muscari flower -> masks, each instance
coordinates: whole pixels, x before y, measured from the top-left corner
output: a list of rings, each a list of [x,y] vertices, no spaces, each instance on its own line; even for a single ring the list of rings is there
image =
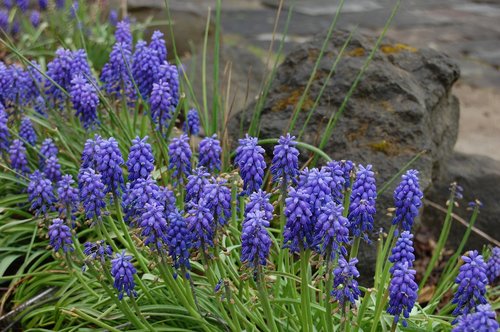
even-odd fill
[[[313,235],[314,225],[312,221],[312,216],[311,207],[309,201],[309,195],[302,189],[295,190],[292,186],[289,190],[288,196],[285,200],[285,211],[286,223],[283,235],[285,245],[282,247],[287,248],[292,252],[299,252],[311,248],[313,243]]]
[[[45,83],[45,79],[42,74],[42,70],[40,65],[35,61],[31,61],[27,67],[26,74],[26,79],[27,99],[36,103],[40,103],[39,98],[44,100],[41,94]]]
[[[481,255],[479,255],[477,251],[469,251],[467,255],[461,256],[464,263],[460,268],[459,273],[454,282],[459,286],[451,303],[457,305],[452,314],[455,316],[465,315],[475,311],[475,308],[480,304],[486,304],[487,302],[485,295],[486,293],[486,286],[488,283],[488,279],[486,273],[487,267]],[[457,319],[453,322],[456,323]]]
[[[179,82],[179,75],[177,67],[168,63],[167,61],[163,61],[158,70],[157,81],[161,80],[165,82],[169,85],[170,89],[170,94],[172,98],[171,102],[175,109],[178,105],[180,97]]]
[[[12,0],[3,0],[3,2],[4,6],[8,9],[12,9],[14,5]]]
[[[138,296],[134,289],[135,287],[134,276],[137,272],[137,271],[131,262],[132,256],[125,254],[125,249],[121,253],[117,253],[115,257],[111,262],[111,274],[114,279],[114,286],[118,292],[118,299],[122,300],[125,293],[130,297]]]
[[[350,202],[348,218],[351,224],[350,229],[351,234],[356,237],[363,236],[366,241],[369,241],[367,233],[373,229],[374,217],[376,210],[375,206],[377,194],[376,189],[374,173],[371,169],[372,165],[368,165],[366,168],[359,164],[359,169],[356,175],[356,179],[353,185]]]
[[[26,174],[30,172],[27,159],[26,153],[26,149],[23,144],[19,139],[15,139],[10,146],[9,151],[11,166],[13,169],[22,174]]]
[[[117,10],[113,9],[111,9],[109,13],[108,19],[109,23],[113,26],[116,26],[118,22],[118,14]]]
[[[39,0],[38,2],[40,9],[41,11],[42,9],[42,11],[47,9],[48,5],[48,0]]]
[[[47,112],[46,114],[47,108],[47,106],[45,101],[43,97],[41,96],[39,96],[35,98],[34,104],[33,106],[36,112],[42,116],[45,117],[47,117]]]
[[[170,161],[169,165],[169,169],[174,169],[173,177],[177,179],[182,185],[183,182],[182,175],[189,176],[191,169],[191,150],[189,144],[189,137],[183,133],[179,138],[173,138],[170,144],[168,153]]]
[[[206,184],[203,188],[202,196],[206,201],[206,206],[211,210],[215,220],[216,224],[221,226],[225,225],[231,216],[231,191],[225,184],[226,180],[217,180],[213,179],[211,183]]]
[[[343,206],[332,201],[329,201],[322,209],[315,225],[314,236],[314,247],[318,247],[320,253],[328,260],[332,260],[340,254],[344,256],[347,255],[347,251],[344,245],[349,243],[349,220],[342,216]]]
[[[99,260],[103,265],[105,262],[105,260],[111,258],[113,254],[113,250],[109,244],[108,246],[104,240],[93,242],[87,242],[84,244],[84,248],[83,252],[86,257],[85,260],[86,262],[95,260]]]
[[[57,10],[58,9],[63,9],[65,8],[66,0],[55,0]]]
[[[149,47],[157,52],[159,60],[162,62],[166,60],[167,60],[167,51],[165,41],[163,38],[164,34],[157,30],[155,31],[154,31],[152,35],[151,40]]]
[[[360,275],[356,267],[358,260],[357,258],[352,258],[349,262],[342,256],[340,256],[337,267],[333,270],[333,289],[330,294],[335,299],[340,302],[340,306],[349,305],[355,306],[355,302],[361,294],[359,289],[357,279]]]
[[[58,182],[61,178],[61,166],[57,157],[53,156],[46,160],[45,165],[43,172],[44,176],[53,182]]]
[[[214,234],[214,229],[213,227],[214,219],[213,215],[208,207],[207,207],[205,199],[200,199],[199,203],[194,203],[190,204],[190,208],[188,212],[188,217],[186,218],[188,225],[188,231],[192,234],[193,248],[200,249],[205,252],[209,247],[213,246]]]
[[[266,164],[264,160],[264,154],[265,150],[257,144],[258,142],[257,138],[252,137],[247,134],[245,138],[239,140],[239,145],[236,152],[235,162],[240,169],[240,175],[244,182],[242,194],[250,195],[253,192],[258,190],[262,185],[264,177],[264,171],[266,167]]]
[[[200,121],[198,113],[196,109],[193,109],[189,110],[187,115],[186,120],[183,125],[183,130],[186,134],[191,135],[196,135],[199,133],[200,129]]]
[[[87,129],[94,127],[98,122],[97,110],[99,103],[99,97],[95,88],[88,80],[78,73],[71,81],[70,95],[73,106],[76,111],[76,116],[78,116],[84,127]]]
[[[10,136],[10,134],[9,129],[7,124],[8,122],[8,116],[6,112],[5,111],[4,107],[0,102],[0,155],[1,155],[7,152],[9,148]]]
[[[138,223],[138,227],[141,228],[141,236],[145,237],[144,245],[152,245],[152,250],[156,250],[160,252],[165,250],[164,247],[167,243],[167,223],[164,217],[164,209],[162,205],[155,202],[151,204],[146,203],[144,207],[144,212],[139,218]]]
[[[101,136],[100,136],[96,134],[93,139],[89,139],[85,142],[84,147],[82,152],[81,163],[81,168],[90,168],[97,169],[96,159],[97,151],[98,146],[100,145],[102,140]]]
[[[140,178],[147,179],[150,175],[154,168],[154,158],[151,146],[147,141],[148,137],[147,136],[142,139],[137,136],[132,142],[132,143],[126,164],[128,169],[128,179],[130,183]]]
[[[53,209],[53,204],[55,203],[56,199],[54,195],[54,190],[51,181],[43,176],[43,174],[38,170],[37,170],[31,174],[29,178],[30,180],[27,190],[28,194],[28,198],[31,204],[30,209],[32,211],[34,211],[36,216],[42,214],[46,215],[48,211]]]
[[[149,177],[146,179],[139,178],[131,184],[127,184],[127,189],[125,192],[122,202],[125,214],[125,220],[130,223],[131,223],[144,212],[144,208],[147,203],[153,204],[161,201],[160,189],[154,180]]]
[[[96,150],[97,152],[95,158],[97,166],[97,170],[102,176],[102,182],[105,186],[105,192],[118,196],[120,195],[120,190],[123,189],[124,182],[122,170],[122,165],[125,164],[117,142],[112,136],[109,139],[100,141]]]
[[[216,134],[211,137],[206,137],[201,140],[199,144],[199,158],[198,165],[207,168],[208,171],[212,172],[216,170],[220,170],[221,164],[221,157],[222,149],[219,141]]]
[[[257,269],[258,265],[266,266],[270,250],[271,242],[270,236],[266,228],[270,226],[270,221],[265,218],[265,213],[261,211],[254,211],[247,214],[242,224],[241,243],[242,250],[241,255],[241,262],[245,263],[252,268]]]
[[[1,10],[0,11],[0,29],[4,31],[8,31],[9,23],[9,13],[7,10],[3,9]]]
[[[251,213],[249,212],[262,211],[265,215],[266,220],[272,220],[273,218],[274,207],[270,202],[270,194],[266,192],[261,189],[258,190],[250,195],[249,200],[245,207],[245,215]]]
[[[208,178],[210,175],[205,169],[204,167],[199,167],[194,170],[192,174],[188,176],[187,181],[186,188],[185,186],[186,191],[185,202],[198,202],[203,192],[204,187],[209,184]]]
[[[500,247],[493,247],[491,255],[487,262],[487,267],[486,271],[490,285],[494,285],[493,284],[500,275]]]
[[[19,129],[19,136],[25,141],[29,144],[33,146],[36,144],[37,140],[37,135],[33,127],[31,120],[27,117],[23,117]]]
[[[170,256],[172,258],[174,269],[190,269],[190,265],[189,260],[190,254],[189,252],[192,246],[192,238],[191,234],[188,230],[188,226],[186,221],[180,213],[176,210],[168,215],[167,238],[167,242]]]
[[[294,136],[290,136],[289,133],[285,136],[281,136],[277,145],[274,146],[273,156],[271,168],[271,172],[273,176],[273,181],[276,182],[283,181],[283,183],[287,184],[291,182],[296,184],[299,172],[298,167],[298,160],[299,152],[295,146],[297,143]]]
[[[327,164],[326,169],[329,173],[331,178],[330,186],[333,199],[337,204],[342,204],[344,200],[344,193],[346,189],[345,184],[346,180],[343,167],[341,163],[342,162],[332,161]]]
[[[387,310],[389,314],[394,315],[394,322],[397,323],[402,313],[403,316],[402,323],[404,327],[407,327],[406,319],[409,318],[409,315],[417,299],[418,286],[415,281],[415,277],[416,271],[408,267],[406,263],[398,264],[392,274],[392,278],[389,285],[389,306]]]
[[[55,218],[52,223],[49,227],[48,235],[50,244],[53,248],[55,252],[58,252],[61,248],[65,254],[67,251],[73,251],[72,243],[73,244],[71,231],[69,227],[65,225],[63,219]]]
[[[140,41],[136,44],[136,48],[133,56],[132,67],[132,74],[142,98],[146,100],[150,97],[153,85],[157,80],[159,67],[161,63],[157,51],[147,46],[146,42]]]
[[[177,211],[176,202],[176,198],[174,192],[166,187],[160,186],[159,189],[157,199],[164,207],[165,218],[168,220],[169,215],[172,213]]]
[[[328,202],[332,200],[332,194],[330,185],[332,181],[332,179],[326,167],[320,169],[314,168],[310,170],[306,168],[300,175],[299,182],[299,187],[304,190],[305,193],[309,195],[309,201],[311,209],[313,223],[315,224],[320,214],[321,210]]]
[[[79,200],[79,193],[78,188],[73,186],[75,182],[71,175],[63,175],[61,179],[57,184],[57,189],[59,209],[59,214],[67,217],[68,215],[74,218],[74,212],[76,212]]]
[[[394,247],[393,247],[391,256],[389,257],[389,261],[395,264],[391,267],[390,271],[392,274],[399,264],[406,264],[408,268],[413,267],[413,263],[415,259],[413,243],[412,238],[413,240],[413,235],[408,231],[403,231],[399,237]]]
[[[402,180],[394,192],[394,200],[396,209],[394,218],[392,222],[394,226],[399,224],[402,226],[403,230],[410,231],[414,222],[414,220],[418,215],[422,202],[423,194],[419,186],[418,171],[414,170],[408,170],[405,175],[402,176]]]
[[[495,311],[491,307],[489,304],[485,304],[481,305],[478,305],[475,313],[464,315],[459,317],[457,325],[453,328],[452,332],[471,332],[475,331],[480,332],[497,332],[499,329],[499,324],[497,320]]]
[[[26,12],[28,10],[29,4],[29,0],[16,0],[17,4],[17,5],[22,12]]]
[[[18,19],[14,19],[11,25],[10,30],[11,35],[15,36],[18,35],[21,30],[21,26],[19,21]]]
[[[57,157],[58,153],[58,149],[54,142],[52,138],[47,138],[42,142],[40,150],[40,165],[41,169],[44,169],[46,160],[51,157]]]
[[[105,195],[104,188],[105,187],[101,180],[102,176],[90,168],[86,168],[80,170],[78,181],[79,188],[80,194],[80,200],[84,208],[86,218],[91,219],[96,219],[100,218],[101,214],[101,210],[105,207],[106,204],[104,200]]]
[[[113,45],[113,47],[109,57],[109,61],[103,67],[100,78],[104,85],[105,90],[110,94],[114,93],[118,96],[122,96],[123,93],[131,100],[135,100],[136,93],[131,74],[132,55],[131,50],[126,44],[118,42]]]
[[[127,49],[131,50],[132,48],[133,39],[130,28],[130,24],[127,20],[123,20],[119,22],[118,22],[116,26],[115,37],[116,43],[122,43]]]
[[[166,130],[168,126],[173,114],[175,111],[175,105],[173,104],[173,100],[171,92],[171,87],[167,82],[160,79],[158,83],[153,83],[150,101],[151,117],[154,123],[157,124],[157,128],[161,131]]]
[[[32,12],[30,16],[30,21],[33,27],[36,28],[39,26],[40,22],[40,14],[37,10],[32,11]]]

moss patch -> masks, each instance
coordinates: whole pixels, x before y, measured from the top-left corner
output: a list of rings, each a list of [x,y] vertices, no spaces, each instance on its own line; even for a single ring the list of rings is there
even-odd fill
[[[298,103],[302,96],[304,92],[303,88],[299,89],[296,89],[292,91],[285,97],[277,101],[273,106],[271,110],[275,112],[284,110],[290,106],[295,107]],[[301,110],[306,112],[310,110],[314,104],[314,101],[310,97],[308,93],[302,105]]]
[[[365,55],[366,53],[365,49],[361,47],[360,47],[353,49],[346,53],[348,55],[346,56],[355,57],[360,57]]]
[[[388,54],[392,54],[399,53],[403,51],[412,52],[416,52],[418,49],[405,44],[399,43],[395,43],[397,44],[391,45],[386,44],[381,46],[380,49],[383,53]]]
[[[380,141],[369,143],[368,146],[374,151],[381,152],[387,155],[392,156],[397,155],[399,154],[399,150],[397,146],[393,143],[386,140],[380,140]]]

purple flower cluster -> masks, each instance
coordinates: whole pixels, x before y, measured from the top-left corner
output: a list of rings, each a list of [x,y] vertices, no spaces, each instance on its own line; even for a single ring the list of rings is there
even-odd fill
[[[188,230],[188,226],[185,219],[183,217],[178,211],[173,211],[168,217],[167,235],[166,233],[169,254],[173,261],[173,266],[177,269],[182,268],[190,269],[189,259],[190,255],[189,251],[192,246],[192,239],[191,234]]]
[[[121,189],[123,189],[124,182],[122,170],[122,166],[124,162],[122,155],[118,146],[118,142],[111,136],[108,140],[100,140],[96,148],[96,155],[94,156],[97,166],[97,170],[102,176],[102,182],[105,186],[105,193],[111,193],[119,197]]]
[[[134,289],[135,287],[134,276],[137,272],[137,271],[131,262],[133,256],[126,255],[124,250],[120,253],[117,253],[115,257],[111,262],[111,274],[114,279],[114,286],[118,293],[118,299],[122,300],[125,293],[130,297],[137,296],[137,294]]]
[[[8,151],[9,147],[10,138],[10,134],[9,129],[7,124],[8,122],[8,116],[6,112],[5,111],[4,107],[0,102],[0,155],[2,155]]]
[[[402,176],[402,180],[394,193],[394,200],[396,209],[395,216],[393,220],[393,225],[401,225],[403,230],[410,231],[414,222],[414,219],[418,216],[419,210],[422,204],[423,193],[420,189],[418,175],[418,171],[414,170],[408,170],[405,175]]]
[[[459,317],[457,325],[453,328],[452,332],[470,332],[474,331],[483,332],[497,332],[499,329],[499,324],[497,320],[495,311],[491,307],[489,304],[485,304],[481,305],[477,305],[476,312]]]
[[[37,135],[33,127],[31,120],[27,117],[23,117],[19,129],[19,135],[24,141],[33,146],[36,144],[37,140]]]
[[[158,80],[158,72],[161,62],[158,56],[158,52],[147,45],[146,41],[139,41],[136,45],[135,51],[133,55],[132,68],[132,74],[141,95],[144,100],[147,100],[151,94],[153,84]]]
[[[37,29],[40,24],[41,16],[40,17],[40,12],[36,11],[38,10],[33,10],[31,13],[30,17],[30,21],[33,27]]]
[[[332,179],[330,185],[332,192],[333,199],[337,204],[342,204],[344,200],[344,194],[346,190],[346,183],[345,164],[341,164],[343,162],[333,161],[327,164],[326,168],[329,172]],[[347,176],[349,179],[349,174]]]
[[[61,166],[57,157],[53,156],[51,156],[46,160],[43,172],[44,176],[53,182],[58,182],[61,178]]]
[[[104,265],[105,260],[112,257],[113,253],[111,246],[106,244],[104,240],[101,240],[96,242],[87,242],[84,244],[84,248],[83,252],[86,257],[86,261],[99,260]]]
[[[177,179],[178,183],[183,184],[183,175],[187,177],[191,171],[191,157],[192,153],[189,144],[189,137],[183,133],[179,138],[173,138],[170,143],[168,152],[170,160],[169,169],[173,169],[173,177]]]
[[[239,145],[236,151],[235,163],[236,163],[240,170],[240,175],[244,182],[242,194],[250,195],[253,192],[257,191],[262,185],[264,177],[264,172],[266,165],[264,158],[264,149],[257,144],[258,142],[257,138],[252,137],[247,134],[245,138],[239,140]]]
[[[274,207],[270,202],[270,194],[260,189],[250,195],[249,200],[245,208],[245,215],[257,211],[261,211],[265,214],[265,219],[271,221],[273,218]]]
[[[98,219],[101,215],[101,210],[106,206],[104,199],[105,195],[104,188],[105,187],[101,180],[102,176],[96,173],[93,169],[89,168],[82,168],[80,172],[78,180],[80,196],[80,200],[84,208],[86,218],[91,219]]]
[[[242,224],[241,243],[242,250],[240,259],[250,267],[256,269],[260,265],[265,266],[267,263],[267,259],[269,255],[271,244],[270,236],[266,228],[270,227],[270,221],[266,217],[265,213],[257,210],[246,214],[245,218]]]
[[[331,296],[339,302],[341,306],[348,304],[354,306],[356,301],[361,293],[359,289],[357,279],[360,275],[356,267],[358,260],[357,258],[353,258],[348,262],[342,255],[339,259],[337,267],[333,270],[333,289],[331,292]]]
[[[41,156],[40,161],[40,165],[41,169],[44,169],[45,162],[48,158],[53,157],[57,157],[59,151],[52,138],[46,138],[42,143],[40,150],[40,154]]]
[[[185,202],[198,202],[202,195],[205,185],[206,187],[209,183],[208,177],[211,175],[202,167],[197,167],[193,172],[193,174],[189,175],[187,179],[187,183],[185,189],[186,194],[185,198]]]
[[[480,304],[486,304],[487,302],[485,295],[486,293],[486,286],[488,283],[488,279],[486,273],[487,267],[481,255],[479,255],[477,251],[469,251],[467,255],[461,256],[464,263],[460,268],[459,273],[454,282],[459,286],[451,303],[457,305],[452,314],[456,316],[468,314],[475,311],[475,308]]]
[[[288,133],[286,136],[281,136],[277,144],[274,148],[271,170],[273,177],[273,181],[276,182],[283,181],[283,183],[287,184],[291,182],[296,184],[296,179],[299,173],[298,166],[298,160],[299,152],[295,146],[297,145],[295,138]]]
[[[373,229],[374,217],[376,210],[375,206],[377,194],[374,173],[371,169],[373,167],[369,164],[366,168],[359,164],[359,169],[356,174],[356,179],[353,185],[351,196],[348,218],[350,222],[350,233],[356,237],[363,236],[366,241],[369,241],[367,233]]]
[[[49,227],[48,235],[50,244],[53,248],[55,252],[56,252],[62,249],[64,253],[69,251],[73,251],[72,243],[73,244],[71,231],[69,227],[65,225],[62,219],[57,218],[52,221],[52,223]]]
[[[306,168],[300,175],[299,182],[299,186],[309,197],[309,202],[312,214],[312,221],[315,225],[321,212],[321,210],[328,202],[332,200],[332,192],[331,187],[332,179],[327,168],[324,167],[320,169],[314,168],[310,170]]]
[[[292,186],[289,190],[288,196],[285,201],[285,209],[286,223],[283,234],[285,243],[284,248],[289,248],[291,252],[298,252],[313,247],[313,238],[314,224],[312,221],[312,215],[311,206],[309,202],[309,195],[302,189],[295,190]]]
[[[167,62],[168,61],[163,61],[159,68],[158,75],[158,80],[162,80],[170,86],[170,90],[172,99],[172,103],[175,107],[174,108],[178,106],[180,96],[179,83],[179,75],[178,70],[176,66]]]
[[[201,249],[204,253],[209,247],[213,246],[214,236],[214,218],[212,213],[207,206],[205,199],[201,199],[199,202],[190,204],[190,208],[188,212],[187,222],[188,224],[188,230],[192,236],[193,249]]]
[[[214,134],[212,137],[206,137],[201,140],[199,146],[199,158],[198,165],[205,167],[209,171],[220,170],[221,164],[221,157],[222,149],[220,145],[220,141],[217,139],[217,135]]]
[[[115,32],[115,36],[116,44],[120,43],[124,45],[127,49],[131,50],[132,49],[133,39],[130,28],[130,24],[127,20],[123,20],[119,22],[118,21]]]
[[[491,255],[487,262],[487,267],[486,272],[488,277],[489,283],[491,286],[496,281],[499,276],[500,278],[500,247],[493,247]]]
[[[198,112],[196,109],[192,109],[190,110],[189,110],[187,115],[186,120],[183,125],[183,130],[186,134],[191,135],[198,135],[198,134],[200,130],[200,121],[199,117]]]
[[[76,210],[78,205],[79,199],[79,193],[78,189],[73,186],[75,182],[71,175],[63,175],[61,180],[57,184],[57,192],[58,196],[59,212],[61,215],[66,217],[70,215],[74,218],[73,214]]]
[[[133,101],[136,95],[131,73],[132,57],[131,48],[126,44],[117,41],[114,45],[110,53],[109,61],[103,67],[100,78],[104,85],[105,90],[110,94],[114,93],[118,96],[122,96],[123,94]]]
[[[347,251],[344,245],[349,244],[349,220],[342,215],[343,207],[333,201],[329,201],[321,210],[321,212],[315,225],[314,238],[314,247],[318,247],[320,253],[328,260],[333,260],[340,255],[347,256]]]
[[[28,162],[26,154],[26,149],[23,144],[19,139],[14,139],[9,149],[9,154],[11,163],[11,167],[16,171],[22,174],[26,174],[30,172],[30,168],[28,166]]]
[[[144,207],[144,212],[139,218],[138,223],[138,227],[142,228],[141,235],[146,238],[144,244],[147,246],[152,244],[152,249],[161,252],[165,250],[164,245],[168,243],[167,234],[167,223],[164,217],[164,209],[162,205],[155,202],[151,204],[146,203]]]
[[[136,137],[132,142],[132,146],[129,153],[127,163],[126,163],[128,170],[128,179],[131,183],[140,178],[147,179],[150,175],[154,168],[154,158],[151,146],[147,141],[148,137],[147,136],[142,139]]]
[[[206,200],[206,204],[213,214],[216,225],[220,225],[222,226],[226,224],[231,216],[231,191],[225,184],[226,180],[212,180],[212,182],[207,184],[203,187],[203,191],[201,196]]]
[[[162,62],[167,60],[167,51],[163,33],[157,30],[155,31],[154,31],[152,35],[151,40],[149,47],[153,50],[157,52],[157,56],[161,63]]]
[[[389,306],[386,312],[394,316],[394,321],[396,324],[399,320],[401,315],[403,315],[402,323],[404,327],[407,327],[406,319],[409,318],[409,315],[417,299],[418,286],[415,281],[415,277],[416,271],[408,267],[407,263],[403,263],[395,266],[396,267],[392,274],[392,278],[389,285]]]
[[[88,80],[88,79],[77,73],[71,81],[70,95],[72,103],[78,117],[83,124],[84,128],[88,129],[94,127],[98,122],[97,110],[99,103],[99,97],[95,88]]]
[[[150,101],[151,111],[151,117],[154,123],[157,124],[157,128],[162,131],[168,127],[171,118],[174,113],[176,105],[174,103],[172,95],[171,87],[167,82],[160,79],[158,83],[153,83]]]
[[[401,233],[401,234],[392,250],[392,254],[389,258],[389,261],[395,264],[391,267],[390,272],[393,273],[395,269],[397,269],[399,264],[406,264],[409,268],[413,267],[413,263],[415,259],[413,244],[413,235],[409,231],[405,231]]]
[[[35,212],[37,216],[41,214],[46,215],[47,212],[52,209],[56,199],[54,195],[54,189],[50,180],[45,178],[42,173],[38,170],[37,170],[31,174],[29,178],[30,180],[27,191],[28,193],[28,198],[31,204],[30,209]]]
[[[127,185],[127,189],[123,198],[122,204],[125,214],[125,220],[133,225],[134,220],[144,213],[144,208],[146,204],[153,204],[161,201],[160,189],[154,180],[150,178],[144,179],[140,178],[132,183]]]

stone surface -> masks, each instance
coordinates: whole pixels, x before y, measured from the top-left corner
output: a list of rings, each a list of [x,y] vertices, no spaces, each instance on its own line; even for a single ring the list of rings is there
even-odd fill
[[[464,199],[459,202],[459,207],[454,210],[456,214],[467,220],[471,217],[471,211],[467,210],[468,202],[478,199],[483,203],[479,216],[474,226],[498,241],[500,237],[500,205],[498,201],[500,194],[500,162],[484,156],[460,153],[456,152],[443,163],[444,167],[432,187],[426,194],[426,198],[430,201],[444,206],[449,196],[449,184],[455,181],[464,188]],[[429,205],[424,208],[422,220],[434,232],[434,236],[437,238],[441,229],[445,214]],[[452,225],[448,246],[454,249],[458,246],[466,229],[462,224],[454,221]],[[483,245],[490,244],[486,239],[476,234],[472,233],[467,245],[467,249],[481,249]]]
[[[457,100],[451,93],[452,86],[459,77],[459,67],[446,55],[430,49],[416,49],[390,40],[386,40],[368,68],[349,102],[324,150],[333,159],[350,159],[357,163],[374,165],[379,188],[419,152],[426,151],[412,166],[420,171],[422,188],[428,188],[439,173],[443,160],[452,154],[458,131],[459,107]],[[306,85],[325,36],[319,36],[313,41],[299,46],[287,56],[279,68],[261,115],[260,138],[277,137],[286,131],[292,112]],[[314,145],[318,144],[330,116],[336,112],[373,46],[374,39],[356,34],[353,38],[330,81],[326,82],[326,88],[301,140]],[[316,99],[333,62],[349,33],[336,31],[326,50],[326,55],[320,63],[318,72],[304,105],[304,111],[300,112],[297,121],[298,127],[291,132],[296,135],[305,121],[309,110]],[[396,184],[396,180],[379,199],[376,229],[380,227],[389,228],[390,218],[386,216],[386,209],[392,206],[392,192]],[[369,275],[375,258],[373,247],[363,246],[362,251],[364,274]],[[235,128],[241,117],[248,123],[250,111],[237,115],[231,127]]]

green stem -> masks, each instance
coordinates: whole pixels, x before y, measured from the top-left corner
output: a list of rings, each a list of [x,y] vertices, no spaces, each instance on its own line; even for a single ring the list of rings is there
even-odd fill
[[[382,289],[377,292],[377,299],[375,313],[373,320],[371,331],[371,332],[375,332],[377,329],[378,323],[380,319],[381,315],[389,294],[387,289],[384,293]],[[378,295],[380,294],[381,295],[383,292],[383,296],[384,297]]]
[[[361,239],[360,237],[356,237],[353,241],[352,248],[351,246],[350,257],[348,258],[352,259],[356,257],[358,253]]]
[[[394,320],[391,326],[391,332],[395,332],[397,327],[397,324]]]
[[[310,300],[309,282],[308,263],[309,265],[310,250],[302,250],[301,265],[301,302],[303,331],[313,331],[313,324],[312,320]]]
[[[257,277],[257,287],[259,292],[260,298],[261,303],[262,303],[265,316],[266,316],[267,322],[270,326],[270,330],[273,332],[277,332],[278,330],[274,318],[273,312],[268,299],[268,294],[266,289],[265,280],[262,271],[262,267],[258,264]]]
[[[329,332],[333,332],[332,309],[332,305],[330,299],[330,293],[332,289],[333,280],[332,273],[330,266],[330,262],[328,261],[327,263],[325,275],[326,280],[324,294],[325,292],[325,311],[326,331]],[[328,254],[327,259],[329,259],[329,255]]]
[[[366,290],[365,294],[361,303],[361,305],[358,311],[357,316],[356,324],[354,324],[354,331],[352,332],[358,332],[367,307],[368,307],[368,303],[370,302],[370,298],[371,290]]]

